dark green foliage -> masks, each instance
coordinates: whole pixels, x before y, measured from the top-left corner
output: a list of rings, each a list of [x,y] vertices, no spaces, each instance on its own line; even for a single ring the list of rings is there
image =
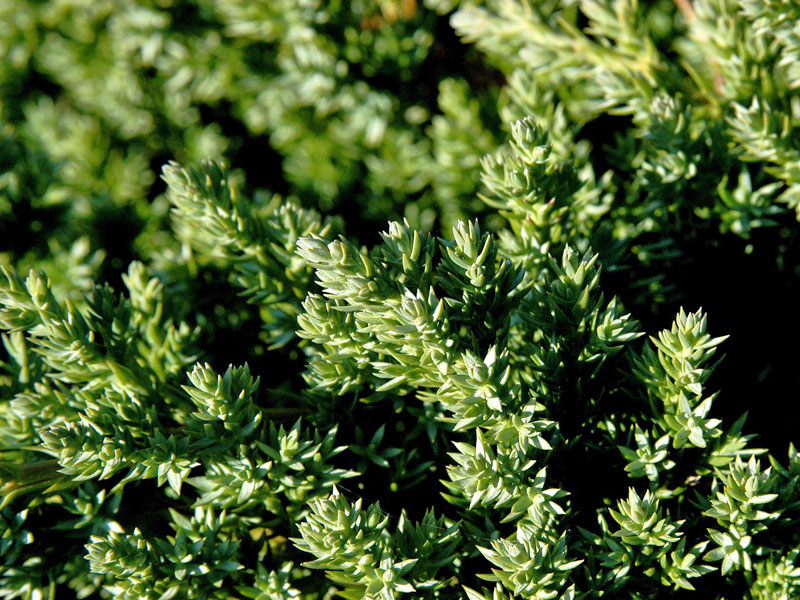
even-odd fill
[[[0,0],[0,599],[377,599],[410,598],[475,600],[704,597],[786,600],[800,596],[800,468],[792,392],[800,383],[796,367],[800,192],[800,33],[800,9],[784,0],[396,0],[247,2],[243,0]]]

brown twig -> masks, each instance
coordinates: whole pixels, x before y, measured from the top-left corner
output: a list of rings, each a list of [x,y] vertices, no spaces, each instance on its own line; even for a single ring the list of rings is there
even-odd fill
[[[691,0],[674,0],[674,2],[678,8],[684,16],[687,22],[691,23],[697,18],[692,5]]]
[[[694,10],[691,0],[674,0],[675,4],[682,14],[690,26],[697,20],[697,16]],[[723,95],[725,80],[713,60],[709,58],[708,63],[711,68],[714,82],[714,87],[717,93]],[[697,35],[700,41],[707,41],[706,36],[701,33]]]

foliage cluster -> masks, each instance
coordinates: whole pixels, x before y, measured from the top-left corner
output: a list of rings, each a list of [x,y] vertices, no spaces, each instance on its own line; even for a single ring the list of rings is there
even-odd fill
[[[374,599],[413,598],[481,600],[684,597],[781,600],[800,597],[800,454],[792,443],[799,411],[785,401],[798,382],[794,350],[800,250],[800,8],[784,0],[273,0],[0,0],[0,599]]]

